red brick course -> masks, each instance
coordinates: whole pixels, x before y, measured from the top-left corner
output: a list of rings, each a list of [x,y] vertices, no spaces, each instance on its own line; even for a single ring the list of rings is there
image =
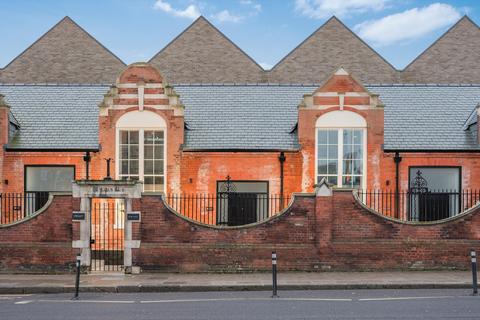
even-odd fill
[[[66,194],[66,196],[55,196],[49,207],[43,212],[31,219],[8,227],[0,227],[0,272],[66,272],[73,271],[77,250],[72,248],[72,243],[73,235],[71,215],[74,208],[78,209],[79,205],[79,201]],[[76,232],[78,238],[78,229]]]

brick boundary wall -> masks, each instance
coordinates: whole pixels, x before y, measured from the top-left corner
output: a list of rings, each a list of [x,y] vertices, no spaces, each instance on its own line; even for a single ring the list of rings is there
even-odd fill
[[[480,207],[475,208],[461,215],[442,222],[418,224],[400,222],[384,217],[361,205],[352,195],[351,191],[336,191],[331,198],[317,198],[318,215],[323,216],[321,221],[320,232],[328,237],[324,237],[320,257],[323,269],[330,270],[423,270],[446,269],[470,269],[469,251],[473,248],[480,252]],[[332,208],[324,211],[320,208]]]
[[[191,222],[177,215],[167,208],[159,196],[145,196],[134,201],[134,209],[142,212],[142,223],[135,226],[133,238],[141,241],[140,249],[133,249],[133,264],[141,266],[144,271],[200,272],[217,271],[229,272],[267,270],[271,270],[271,252],[275,248],[282,262],[279,268],[285,270],[311,270],[319,261],[316,247],[315,226],[315,197],[297,196],[294,203],[283,214],[268,221],[251,226],[232,229],[224,229],[217,227],[211,227]]]
[[[271,250],[277,250],[279,270],[324,271],[468,269],[470,261],[467,255],[472,247],[480,253],[480,207],[448,221],[418,225],[398,222],[381,216],[362,206],[352,195],[350,191],[334,191],[332,196],[319,197],[309,194],[297,195],[293,204],[280,215],[269,220],[255,225],[230,229],[201,225],[179,216],[164,204],[160,196],[145,195],[140,199],[133,199],[133,210],[142,212],[142,222],[133,224],[133,240],[141,240],[140,249],[133,249],[133,264],[141,267],[145,272],[212,272],[269,271],[271,267]],[[67,195],[56,195],[49,207],[31,219],[6,227],[0,227],[0,272],[72,272],[77,250],[72,248],[72,239],[79,239],[79,223],[71,222],[71,212],[79,209],[79,200]]]
[[[79,203],[69,195],[54,195],[52,201],[49,206],[42,212],[30,219],[16,223],[10,226],[4,226],[0,227],[0,272],[39,273],[71,272],[74,270],[75,262],[76,250],[72,248],[72,238],[74,235],[75,228],[72,228],[72,212],[74,207],[78,207]]]

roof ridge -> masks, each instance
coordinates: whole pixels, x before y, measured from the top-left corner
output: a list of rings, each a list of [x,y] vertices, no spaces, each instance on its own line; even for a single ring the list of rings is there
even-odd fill
[[[405,71],[425,54],[434,46],[458,26],[461,22],[466,20],[470,22],[475,26],[480,29],[480,26],[475,23],[469,16],[465,14],[439,37],[431,44],[424,50],[418,55],[407,65],[401,70],[398,70],[402,73],[405,72]]]
[[[65,21],[68,21],[72,23],[77,27],[84,33],[98,44],[115,58],[119,61],[124,65],[127,65],[121,59],[99,41],[67,15],[56,23],[45,32],[36,40],[32,43],[2,68],[0,70],[4,70],[8,67],[15,61],[25,54],[28,50],[38,43],[58,26]]]
[[[291,55],[299,48],[310,39],[318,32],[323,29],[326,25],[332,21],[337,21],[348,31],[356,38],[368,48],[385,62],[395,71],[400,71],[395,67],[390,62],[374,49],[365,41],[358,35],[353,31],[338,18],[333,14],[331,17],[316,29],[307,37],[302,41],[273,66],[272,68],[265,71],[269,72],[273,71],[276,67]]]
[[[178,83],[170,84],[174,87],[178,87],[181,86],[185,87],[189,86],[192,87],[196,86],[197,87],[211,87],[215,86],[220,87],[237,87],[235,86],[242,87],[303,87],[318,86],[318,84],[312,83],[269,83],[260,82],[256,83]]]
[[[192,22],[192,23],[160,50],[150,59],[148,60],[148,64],[159,55],[190,29],[200,21],[204,21],[224,38],[236,48],[245,56],[257,66],[259,67],[261,71],[266,71],[261,65],[242,49],[234,42],[228,37],[212,23],[201,14],[197,19]]]

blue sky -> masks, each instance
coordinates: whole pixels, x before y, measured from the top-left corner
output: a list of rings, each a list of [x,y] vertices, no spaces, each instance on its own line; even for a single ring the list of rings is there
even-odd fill
[[[203,15],[255,60],[267,68],[271,67],[333,15],[337,16],[378,52],[397,68],[402,69],[462,16],[467,13],[476,23],[480,24],[480,0],[437,1],[417,0],[211,0],[51,0],[0,0],[0,39],[2,43],[0,53],[0,66],[3,67],[67,14],[103,44],[127,63],[148,60],[190,24],[199,14]]]

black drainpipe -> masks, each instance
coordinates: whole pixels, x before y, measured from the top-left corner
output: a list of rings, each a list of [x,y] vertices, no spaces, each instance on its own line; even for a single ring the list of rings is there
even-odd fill
[[[83,158],[84,161],[86,166],[86,180],[89,180],[89,166],[91,159],[90,153],[88,150],[85,154],[85,156]]]
[[[399,165],[402,160],[402,158],[399,154],[399,152],[395,152],[395,155],[393,159],[395,163],[395,172],[396,170],[395,177],[395,217],[398,218],[399,218]]]
[[[279,156],[278,159],[280,163],[280,207],[283,208],[283,204],[284,188],[284,163],[286,160],[286,158],[284,152],[282,151]]]

